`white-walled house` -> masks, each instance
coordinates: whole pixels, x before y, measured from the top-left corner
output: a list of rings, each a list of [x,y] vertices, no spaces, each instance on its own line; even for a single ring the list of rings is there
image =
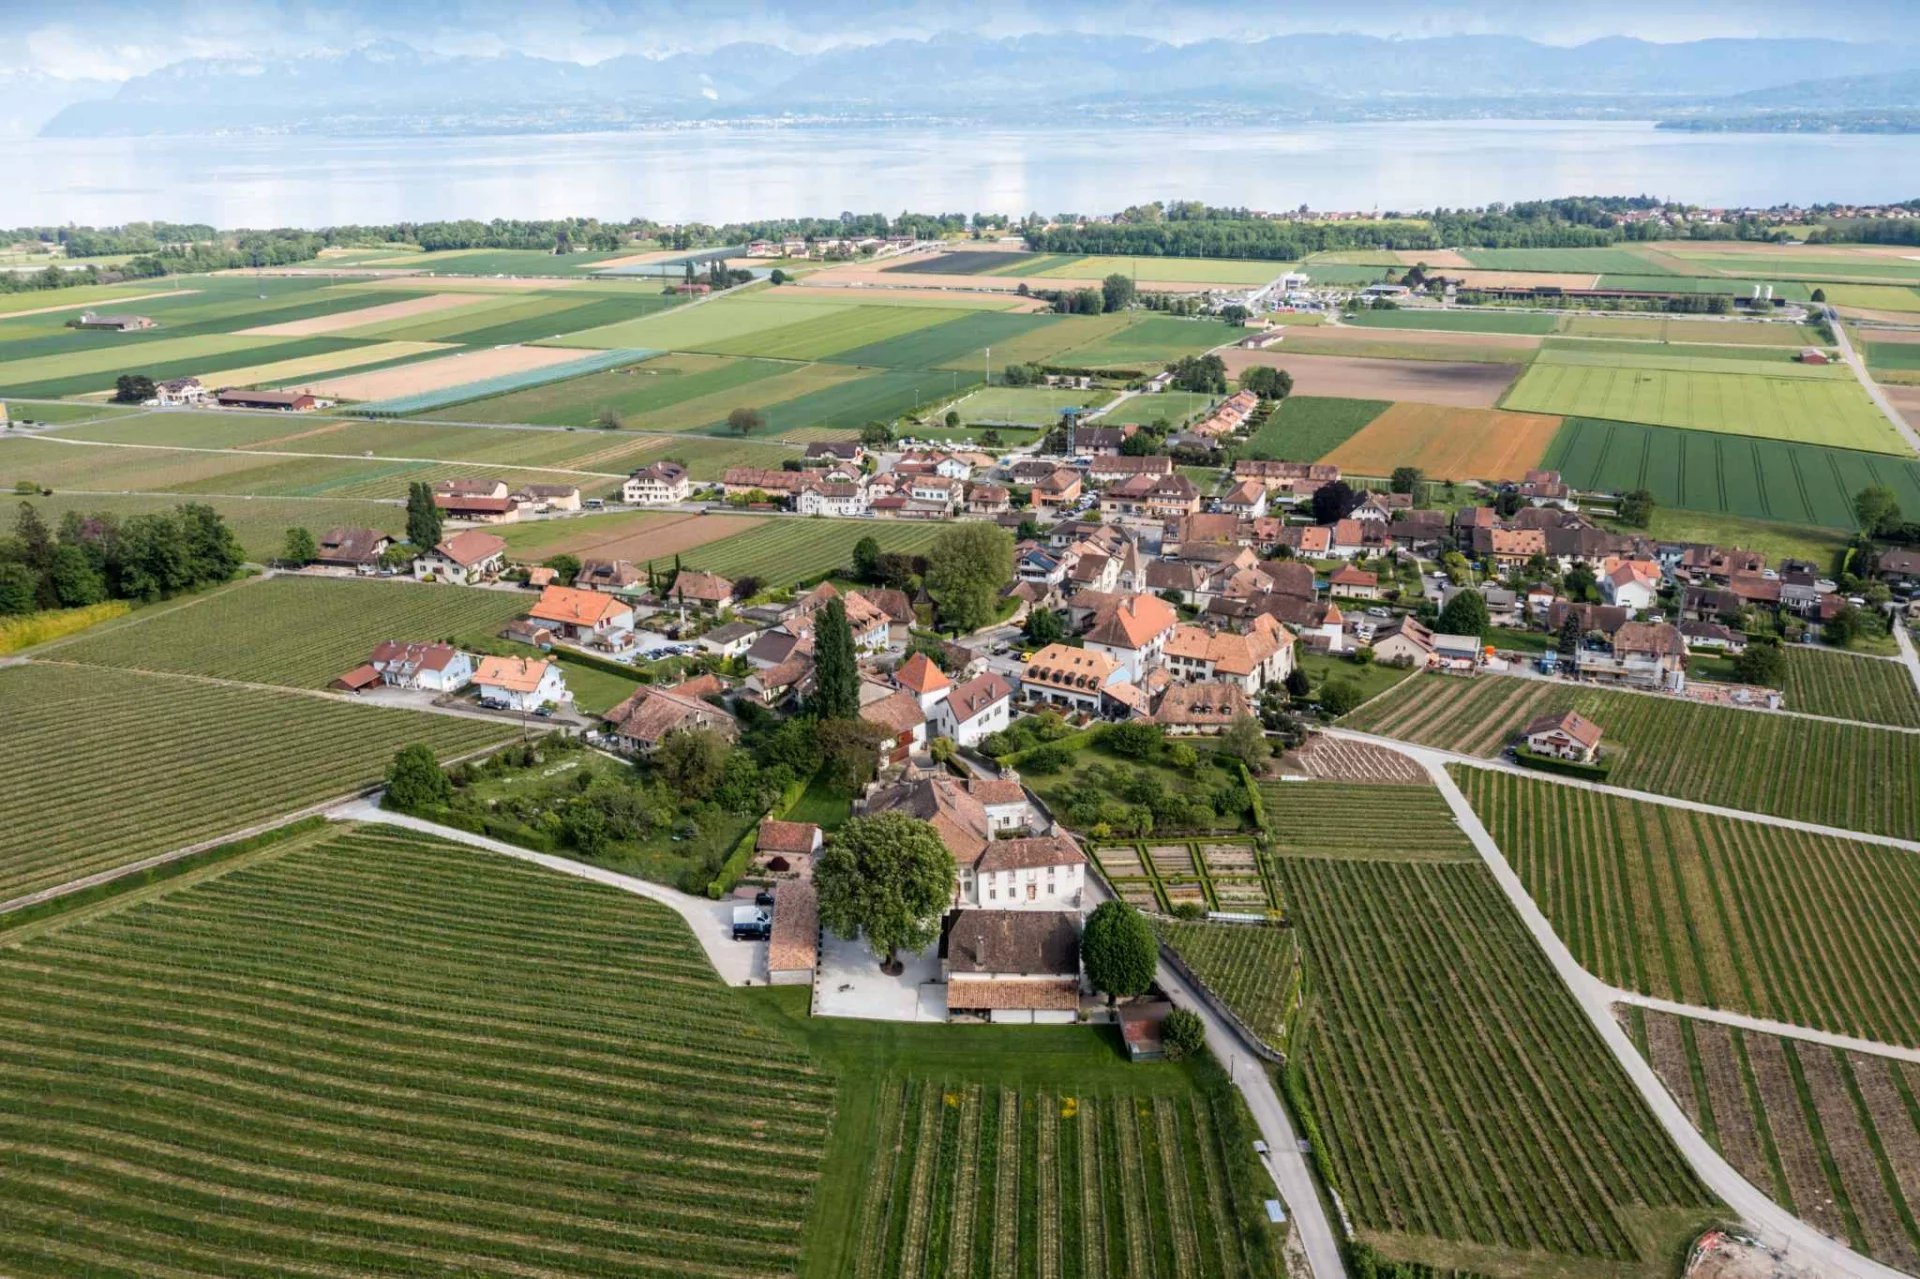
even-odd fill
[[[988,672],[952,688],[940,703],[936,716],[937,732],[964,746],[976,746],[986,735],[1006,729],[1010,725],[1013,690],[1009,681],[997,673]]]
[[[857,517],[865,513],[869,508],[868,492],[865,485],[857,482],[834,482],[820,481],[809,483],[801,489],[795,499],[795,509],[800,515],[815,516]]]
[[[373,650],[369,662],[384,684],[394,687],[443,693],[457,691],[465,687],[473,677],[474,667],[468,654],[447,643],[406,643],[387,640]]]
[[[1178,621],[1178,615],[1171,605],[1156,596],[1137,593],[1118,600],[1098,614],[1084,641],[1085,649],[1109,656],[1118,668],[1122,679],[1135,683],[1160,661],[1161,654]]]
[[[436,580],[462,585],[472,585],[497,577],[504,567],[507,543],[498,536],[478,530],[471,529],[452,534],[441,541],[429,552],[416,557],[413,567],[415,578]]]
[[[657,461],[634,471],[622,485],[622,502],[636,505],[667,505],[685,502],[691,497],[692,481],[687,468],[672,461]]]
[[[961,867],[961,904],[986,909],[1079,910],[1085,887],[1086,858],[1075,842],[1065,834],[990,840],[972,865]]]
[[[572,694],[567,691],[559,664],[546,660],[511,657],[486,656],[474,672],[473,680],[483,701],[500,704],[514,711],[529,712],[547,705],[561,704],[571,700]]]

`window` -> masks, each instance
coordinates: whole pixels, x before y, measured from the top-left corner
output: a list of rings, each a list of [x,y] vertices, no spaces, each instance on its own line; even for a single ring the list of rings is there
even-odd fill
[[[1027,900],[1031,902],[1037,899],[1037,885],[1030,883],[1027,886]]]
[[[989,900],[997,900],[998,893],[996,889],[990,889],[988,894]]]

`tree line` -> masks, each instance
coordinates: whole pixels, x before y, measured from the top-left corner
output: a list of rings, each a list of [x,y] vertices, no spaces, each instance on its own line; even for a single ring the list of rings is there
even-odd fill
[[[112,599],[151,601],[229,581],[239,572],[245,557],[230,527],[212,507],[188,502],[167,511],[120,518],[109,512],[66,512],[52,529],[32,502],[21,502],[11,536],[0,538],[0,614],[15,615],[57,608],[83,607]]]

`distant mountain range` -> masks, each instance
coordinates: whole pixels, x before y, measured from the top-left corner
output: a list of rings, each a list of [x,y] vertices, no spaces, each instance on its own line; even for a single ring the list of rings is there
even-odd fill
[[[519,55],[486,58],[431,56],[402,43],[377,43],[339,54],[280,60],[189,60],[131,80],[112,90],[93,84],[50,99],[38,132],[64,138],[253,132],[305,134],[483,134],[576,131],[764,119],[863,121],[965,119],[1027,123],[1068,118],[1328,120],[1502,115],[1549,118],[1732,117],[1769,108],[1920,107],[1920,45],[1861,44],[1819,39],[1730,39],[1658,44],[1618,37],[1564,48],[1501,35],[1392,40],[1346,35],[1306,35],[1174,45],[1131,36],[1039,35],[1000,39],[954,34],[801,54],[758,43],[663,58],[620,56],[592,66]],[[26,119],[20,95],[9,95],[16,123]]]

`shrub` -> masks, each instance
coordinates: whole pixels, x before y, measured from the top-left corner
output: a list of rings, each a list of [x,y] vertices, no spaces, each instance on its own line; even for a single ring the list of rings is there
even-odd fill
[[[1162,1037],[1167,1057],[1171,1060],[1181,1060],[1196,1056],[1205,1051],[1205,1026],[1198,1014],[1186,1009],[1175,1009],[1168,1013],[1162,1024]]]

